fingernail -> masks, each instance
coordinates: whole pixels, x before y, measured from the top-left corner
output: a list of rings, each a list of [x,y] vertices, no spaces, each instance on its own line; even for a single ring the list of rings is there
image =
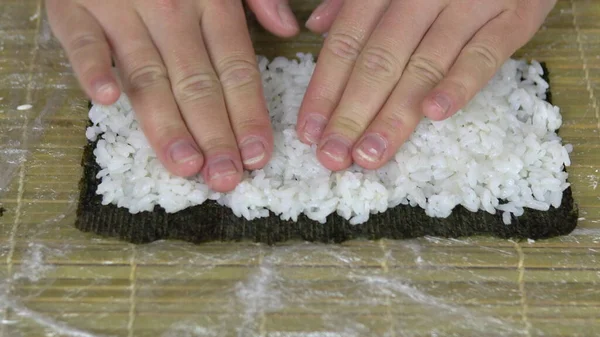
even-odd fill
[[[325,143],[320,150],[332,159],[338,162],[344,162],[348,158],[350,151],[350,147],[349,143],[340,138],[336,136],[331,136]]]
[[[201,157],[201,155],[194,145],[186,141],[182,141],[176,143],[172,145],[169,152],[172,161],[178,164],[190,161],[190,160],[195,159]]]
[[[314,114],[307,119],[304,128],[304,136],[306,140],[313,144],[317,143],[319,141],[327,121],[322,115]]]
[[[210,180],[213,180],[237,174],[238,171],[234,163],[231,159],[227,158],[221,158],[209,164],[208,169],[208,176]]]
[[[370,134],[365,137],[357,148],[356,153],[363,159],[370,162],[379,162],[383,156],[384,153],[387,148],[387,143],[384,138],[377,134]]]
[[[241,153],[244,165],[253,165],[258,163],[264,159],[266,155],[266,150],[264,144],[259,139],[255,138],[250,138],[244,142],[241,146]]]
[[[284,2],[283,2],[278,5],[278,6],[277,10],[282,24],[287,27],[290,28],[296,28],[296,19],[288,4]]]
[[[313,12],[309,18],[306,22],[306,27],[309,28],[316,21],[320,20],[321,18],[325,13],[329,4],[330,0],[324,0]]]
[[[440,112],[440,115],[444,115],[443,116],[447,115],[448,111],[450,107],[451,103],[448,97],[442,94],[437,94],[434,98],[433,100]]]

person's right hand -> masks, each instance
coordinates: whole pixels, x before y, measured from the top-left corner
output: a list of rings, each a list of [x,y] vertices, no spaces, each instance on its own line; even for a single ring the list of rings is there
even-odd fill
[[[48,14],[53,31],[63,46],[85,92],[97,103],[108,105],[115,103],[122,93],[111,67],[111,54],[115,60],[120,73],[124,91],[130,98],[138,119],[150,144],[165,167],[175,175],[187,177],[202,173],[205,180],[214,191],[224,192],[232,190],[241,180],[244,168],[250,170],[263,167],[269,161],[273,147],[273,139],[266,103],[263,97],[262,84],[248,30],[242,0],[46,0]],[[262,25],[279,36],[291,36],[297,34],[299,28],[285,0],[247,0]]]

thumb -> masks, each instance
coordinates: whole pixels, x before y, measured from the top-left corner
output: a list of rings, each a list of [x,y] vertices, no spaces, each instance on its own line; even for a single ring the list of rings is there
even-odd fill
[[[247,3],[250,9],[256,16],[258,20],[265,29],[278,36],[283,37],[291,37],[299,33],[299,25],[289,5],[288,0],[246,0]]]

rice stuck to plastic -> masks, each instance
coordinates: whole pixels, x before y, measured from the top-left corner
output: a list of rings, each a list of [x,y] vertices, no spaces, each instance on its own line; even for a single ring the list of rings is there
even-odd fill
[[[570,146],[564,146],[556,133],[562,122],[559,108],[544,101],[548,83],[541,77],[543,70],[539,63],[509,60],[482,91],[463,109],[453,117],[442,122],[422,121],[410,139],[387,165],[376,171],[364,170],[356,166],[341,172],[330,172],[316,160],[315,148],[301,143],[296,136],[295,125],[299,108],[315,66],[313,56],[299,53],[297,59],[276,58],[271,62],[259,56],[259,65],[275,134],[275,148],[273,158],[264,169],[245,173],[243,182],[232,192],[223,194],[210,191],[201,178],[185,179],[170,175],[158,160],[141,130],[127,97],[123,95],[113,106],[94,105],[88,114],[94,126],[88,128],[86,134],[90,141],[98,141],[94,153],[101,170],[97,176],[101,181],[97,190],[105,205],[112,204],[126,208],[132,213],[154,210],[157,205],[172,213],[212,200],[232,209],[236,216],[250,220],[275,214],[286,220],[295,220],[303,213],[313,220],[324,223],[328,215],[335,213],[355,224],[365,223],[371,215],[402,204],[423,208],[430,217],[447,217],[458,204],[472,211],[503,212],[504,223],[510,224],[512,216],[521,216],[526,208],[542,210],[560,206],[563,192],[569,185],[564,167],[570,165]]]

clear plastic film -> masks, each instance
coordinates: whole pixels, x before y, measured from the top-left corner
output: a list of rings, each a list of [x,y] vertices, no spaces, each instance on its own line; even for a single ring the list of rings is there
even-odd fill
[[[600,330],[597,308],[600,302],[598,266],[600,262],[600,233],[597,207],[584,207],[598,196],[588,177],[598,178],[598,167],[573,167],[570,178],[578,190],[576,200],[585,206],[581,208],[581,226],[572,235],[541,242],[516,242],[486,238],[452,240],[433,238],[402,241],[356,241],[335,245],[293,242],[273,247],[249,243],[213,243],[198,245],[170,241],[137,246],[84,233],[74,228],[82,148],[86,143],[87,103],[58,44],[53,40],[40,1],[8,1],[0,4],[0,205],[5,210],[0,219],[0,337],[59,336],[260,336],[283,337],[380,336],[506,336],[569,335],[592,336]],[[598,145],[597,134],[585,127],[573,137],[575,162],[598,163],[593,148]],[[556,81],[553,91],[556,104],[564,103],[566,125],[586,112],[568,108],[575,95],[581,95],[581,101],[589,99],[587,92],[568,92],[568,82]],[[561,4],[548,19],[558,33],[562,22],[571,22],[576,11]],[[306,34],[288,45],[290,55],[315,47],[315,41]],[[581,75],[550,61],[549,68],[556,78],[585,79]],[[530,49],[540,61],[552,56],[534,42]],[[578,49],[565,46],[565,51],[579,57]],[[600,9],[588,4],[587,13],[600,13]],[[267,46],[260,54],[280,53]],[[571,28],[563,33],[569,40],[575,30]],[[539,44],[548,36],[542,31]]]

